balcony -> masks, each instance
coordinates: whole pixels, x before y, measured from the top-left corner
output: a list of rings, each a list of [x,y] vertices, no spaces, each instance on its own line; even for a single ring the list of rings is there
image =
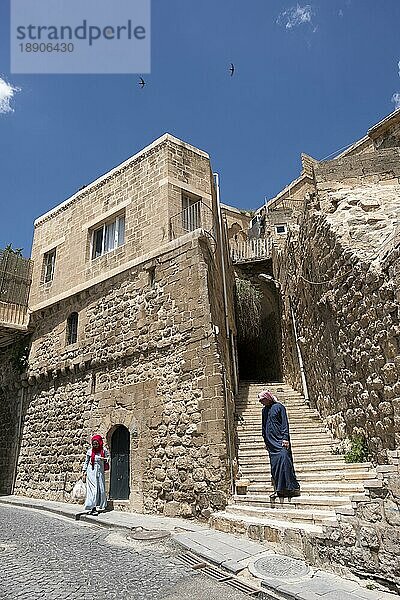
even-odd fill
[[[272,248],[273,246],[272,239],[258,238],[254,238],[244,241],[237,241],[232,238],[229,242],[231,258],[233,262],[247,262],[270,259],[272,255]]]
[[[214,220],[212,208],[208,204],[201,200],[199,200],[187,206],[181,211],[170,218],[170,240],[178,238],[197,229],[201,228],[212,235],[213,231]]]
[[[21,256],[18,252],[8,249],[0,250],[0,347],[6,346],[12,343],[19,337],[28,332],[28,302],[32,273],[32,261]]]

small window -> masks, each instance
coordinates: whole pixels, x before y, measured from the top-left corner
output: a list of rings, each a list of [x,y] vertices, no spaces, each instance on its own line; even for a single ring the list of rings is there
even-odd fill
[[[275,226],[276,232],[276,233],[281,234],[285,234],[287,232],[287,228],[286,224],[279,224]]]
[[[75,344],[77,342],[78,334],[78,313],[75,312],[70,314],[67,320],[67,345]]]
[[[48,283],[54,280],[54,276],[55,265],[56,255],[56,249],[51,251],[44,254],[43,266],[42,277],[42,283]]]
[[[195,230],[201,227],[201,214],[200,210],[201,202],[200,198],[191,197],[186,194],[182,194],[182,226],[185,231],[190,232]]]
[[[156,275],[156,271],[155,267],[151,267],[148,271],[148,279],[149,285],[152,289],[153,288],[155,287]]]
[[[91,255],[93,259],[107,253],[124,244],[125,240],[125,215],[120,215],[114,220],[104,224],[100,227],[94,230],[92,234],[92,251]]]

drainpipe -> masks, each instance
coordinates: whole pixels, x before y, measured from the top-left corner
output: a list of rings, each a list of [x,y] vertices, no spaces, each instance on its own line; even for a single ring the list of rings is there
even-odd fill
[[[302,384],[304,397],[306,402],[310,402],[307,385],[303,361],[298,337],[296,320],[295,317],[292,302],[289,296],[289,302],[294,334],[296,347],[299,365]]]
[[[218,223],[221,248],[220,246],[221,260],[222,279],[223,287],[224,309],[225,315],[225,319],[226,335],[228,340],[230,336],[229,326],[228,313],[227,307],[228,305],[227,298],[227,289],[226,280],[225,263],[223,251],[223,240],[222,217],[220,203],[220,196],[219,177],[219,173],[214,173],[216,191],[217,201]]]
[[[218,224],[220,243],[221,269],[223,289],[223,293],[225,320],[226,337],[228,344],[228,351],[232,356],[234,376],[234,387],[236,392],[238,386],[235,359],[233,339],[230,333],[228,311],[227,288],[225,267],[224,248],[224,241],[222,223],[222,217],[220,201],[219,173],[213,173],[215,183],[217,202],[217,206]],[[225,400],[225,410],[227,425],[228,451],[228,456],[230,473],[231,491],[233,495],[235,487],[234,481],[233,462],[232,450],[233,440],[231,436],[230,418],[227,386],[225,369],[223,369],[224,394]]]

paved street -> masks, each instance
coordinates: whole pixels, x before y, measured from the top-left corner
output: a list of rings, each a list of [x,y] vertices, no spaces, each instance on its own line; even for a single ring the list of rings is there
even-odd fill
[[[170,541],[147,542],[128,540],[126,532],[110,530],[49,515],[32,510],[4,506],[0,506],[0,600],[7,600],[145,600],[159,599],[168,600],[224,600],[248,600],[248,596],[216,582],[182,565],[177,558],[182,551]]]

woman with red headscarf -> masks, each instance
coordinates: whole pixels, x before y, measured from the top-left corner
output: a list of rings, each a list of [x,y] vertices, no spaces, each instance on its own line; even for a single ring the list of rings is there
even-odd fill
[[[85,510],[87,510],[93,515],[98,515],[97,508],[105,509],[107,505],[105,486],[105,479],[104,472],[109,468],[108,464],[109,456],[107,450],[104,449],[103,439],[101,435],[94,435],[91,439],[91,446],[88,450],[83,465],[83,481],[86,482],[86,493]]]

